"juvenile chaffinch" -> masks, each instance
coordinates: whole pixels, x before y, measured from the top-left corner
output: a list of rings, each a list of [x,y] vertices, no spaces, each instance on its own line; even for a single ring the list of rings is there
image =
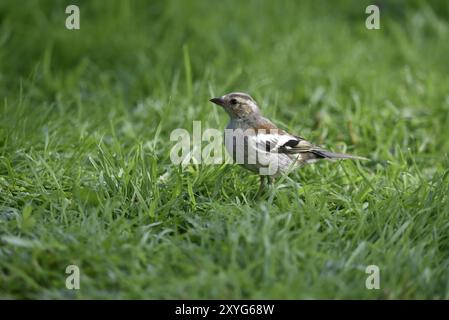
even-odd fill
[[[259,174],[261,179],[259,193],[263,186],[264,176],[268,176],[270,181],[284,173],[288,173],[291,169],[323,159],[329,160],[348,159],[367,160],[366,158],[342,153],[334,153],[312,144],[299,136],[293,135],[279,128],[269,120],[261,115],[260,109],[254,99],[246,93],[234,92],[209,100],[222,107],[228,113],[230,120],[225,131],[225,146],[235,162],[250,170]]]

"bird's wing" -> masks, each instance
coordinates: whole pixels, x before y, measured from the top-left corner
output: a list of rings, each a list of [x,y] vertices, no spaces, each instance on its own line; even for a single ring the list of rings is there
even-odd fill
[[[267,133],[257,133],[256,137],[257,145],[258,149],[268,152],[274,153],[278,153],[283,146],[293,139],[295,139],[295,137],[288,135],[284,134],[274,133],[272,131]]]
[[[289,154],[301,154],[301,159],[304,159],[307,163],[311,160],[322,159],[336,160],[337,159],[347,159],[366,160],[370,160],[363,157],[342,153],[335,153],[314,145],[311,143],[300,137],[294,137],[297,138],[289,141],[285,144],[279,148],[279,152]]]
[[[275,153],[282,153],[290,155],[303,163],[313,162],[319,159],[348,159],[369,160],[366,158],[360,157],[352,155],[340,153],[334,153],[317,146],[307,141],[303,137],[292,135],[283,130],[276,127],[272,122],[265,118],[261,118],[256,127],[256,140],[257,148],[266,152]]]
[[[273,134],[274,133],[257,134],[257,145],[260,150],[273,153],[282,153],[296,157],[299,161],[304,163],[313,162],[319,159],[350,159],[367,160],[366,158],[340,153],[334,153],[317,146],[309,142],[302,137],[290,135],[283,131],[279,133]]]
[[[314,145],[303,138],[294,136],[292,138],[287,141],[287,142],[280,146],[278,152],[282,153],[291,154],[305,153],[316,152],[320,152],[325,150],[321,148],[315,145]]]

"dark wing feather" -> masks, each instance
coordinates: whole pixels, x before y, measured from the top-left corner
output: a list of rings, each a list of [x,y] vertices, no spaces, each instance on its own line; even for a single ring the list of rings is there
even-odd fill
[[[255,126],[259,147],[266,152],[272,152],[283,153],[293,155],[298,155],[297,160],[304,163],[312,162],[318,159],[348,159],[369,160],[365,158],[341,153],[333,153],[310,143],[302,137],[289,134],[283,130],[276,127],[272,122],[265,118],[261,118]]]
[[[295,137],[295,139],[291,139],[278,148],[280,153],[292,154],[292,155],[296,154],[300,155],[301,161],[308,162],[319,159],[348,159],[369,160],[362,157],[346,154],[340,153],[335,153],[331,152],[312,144],[304,139],[300,137]]]

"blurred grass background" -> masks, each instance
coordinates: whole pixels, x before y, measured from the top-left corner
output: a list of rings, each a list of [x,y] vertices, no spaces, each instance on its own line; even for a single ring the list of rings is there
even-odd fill
[[[449,205],[448,201],[449,51],[448,1],[377,1],[381,11],[381,30],[365,29],[367,1],[22,1],[0,1],[0,298],[449,298]],[[184,170],[170,163],[170,132],[177,128],[191,129],[193,120],[201,120],[204,128],[224,128],[227,116],[208,102],[209,98],[232,91],[246,91],[260,103],[263,113],[284,128],[337,151],[345,150],[374,159],[368,163],[321,163],[301,170],[274,186],[263,199],[253,200],[258,179],[237,166],[188,166]],[[65,289],[65,267],[73,263],[81,268],[81,290],[72,291]],[[81,30],[74,31],[65,29],[65,7],[77,3],[81,12]],[[376,263],[381,269],[381,290],[365,289],[365,266]]]

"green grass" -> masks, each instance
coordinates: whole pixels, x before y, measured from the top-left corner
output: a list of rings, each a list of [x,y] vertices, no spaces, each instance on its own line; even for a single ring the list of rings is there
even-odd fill
[[[433,298],[449,299],[449,91],[449,7],[446,1],[381,1],[381,30],[365,29],[367,1],[247,1],[149,1],[5,1],[0,2],[0,263],[0,298],[313,298]],[[298,170],[289,177],[276,183],[261,199],[253,200],[258,187],[258,178],[236,165],[190,165],[184,168],[170,163],[170,132],[178,127],[192,131],[192,120],[202,121],[203,128],[224,128],[228,116],[208,102],[211,97],[233,91],[247,91],[261,104],[263,113],[284,128],[336,151],[347,151],[373,159],[368,162],[321,163]],[[77,2],[81,11],[81,30],[65,30],[65,6]],[[74,263],[81,269],[81,290],[72,291],[65,289],[65,268]],[[365,289],[365,267],[371,264],[379,265],[381,290]]]

